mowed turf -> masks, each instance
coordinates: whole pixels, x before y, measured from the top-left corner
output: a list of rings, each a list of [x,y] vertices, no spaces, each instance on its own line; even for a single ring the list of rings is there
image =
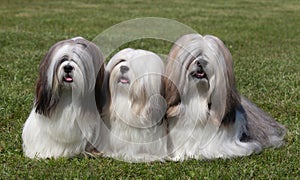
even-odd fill
[[[253,1],[215,1],[205,0],[201,2],[197,0],[185,1],[180,0],[172,1],[152,1],[146,2],[138,0],[134,1],[60,1],[17,0],[0,2],[0,172],[0,179],[23,179],[27,178],[40,179],[81,179],[116,178],[171,179],[178,178],[187,179],[191,178],[208,179],[253,179],[277,179],[285,178],[296,179],[300,178],[299,142],[300,130],[299,126],[300,98],[300,4],[299,0],[287,1],[269,1],[265,0]],[[238,88],[242,94],[246,96],[270,114],[287,128],[286,144],[278,149],[268,149],[259,154],[243,157],[229,159],[201,160],[190,160],[182,162],[162,162],[131,164],[108,158],[96,158],[78,157],[70,159],[65,158],[42,160],[31,160],[23,156],[21,134],[23,125],[28,116],[33,104],[35,85],[38,73],[38,66],[40,61],[49,48],[57,41],[77,36],[81,36],[92,41],[96,36],[108,28],[123,21],[142,17],[161,17],[176,20],[192,28],[201,34],[212,34],[223,40],[231,52],[234,60],[234,69]],[[124,44],[122,48],[129,47],[140,48],[153,51],[159,54],[167,54],[171,47],[171,43],[155,39],[144,39]]]

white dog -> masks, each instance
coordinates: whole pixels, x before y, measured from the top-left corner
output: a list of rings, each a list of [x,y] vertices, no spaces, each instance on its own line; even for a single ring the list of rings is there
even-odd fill
[[[231,54],[221,40],[214,36],[209,35],[203,36],[196,34],[187,34],[176,41],[169,53],[165,76],[165,91],[166,101],[168,106],[167,115],[169,127],[169,135],[171,147],[170,151],[174,160],[183,160],[189,158],[223,158],[248,155],[255,152],[259,152],[265,147],[273,146],[277,147],[282,144],[285,133],[285,128],[245,98],[240,96],[236,88]]]
[[[100,144],[100,128],[101,120],[97,108],[95,97],[95,89],[101,89],[104,75],[104,67],[102,54],[96,45],[80,37],[61,41],[52,46],[45,56],[40,65],[39,77],[36,86],[36,94],[34,107],[25,123],[22,136],[23,140],[23,150],[26,156],[30,158],[70,157],[86,151],[87,146],[93,145],[96,149]]]
[[[151,52],[143,50],[138,50],[127,48],[114,55],[107,65],[108,82],[108,102],[105,107],[103,113],[103,119],[111,131],[109,139],[105,144],[111,144],[103,151],[109,156],[126,161],[133,162],[142,162],[147,161],[162,160],[167,153],[166,140],[166,128],[163,119],[166,108],[165,100],[162,96],[163,91],[162,76],[164,72],[164,65],[159,56]]]

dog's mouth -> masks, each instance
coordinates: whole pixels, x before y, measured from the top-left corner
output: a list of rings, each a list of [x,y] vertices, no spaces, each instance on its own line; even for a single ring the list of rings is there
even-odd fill
[[[127,77],[121,76],[118,81],[118,83],[125,84],[129,84],[130,82],[130,81]]]
[[[203,68],[199,69],[190,73],[191,77],[193,77],[195,79],[205,79],[203,78],[207,79],[207,75],[203,69],[201,69]]]
[[[73,77],[68,73],[64,75],[66,76],[63,77],[64,82],[68,83],[72,83],[73,81]]]

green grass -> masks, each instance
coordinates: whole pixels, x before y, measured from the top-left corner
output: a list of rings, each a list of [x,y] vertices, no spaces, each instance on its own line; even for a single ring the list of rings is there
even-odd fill
[[[0,179],[22,179],[27,178],[40,179],[44,178],[55,179],[81,179],[106,177],[107,178],[164,178],[171,179],[176,178],[227,179],[231,178],[254,179],[266,178],[270,179],[285,178],[300,179],[300,162],[299,158],[300,140],[299,116],[300,110],[300,4],[297,0],[290,1],[270,0],[248,1],[215,1],[205,0],[201,2],[197,0],[185,1],[180,0],[172,1],[152,1],[146,2],[138,0],[132,1],[85,1],[59,1],[15,0],[15,1],[0,1],[0,139]],[[207,161],[201,161],[191,160],[183,162],[149,163],[131,164],[107,158],[80,158],[51,160],[31,160],[23,156],[21,134],[23,124],[27,118],[32,107],[34,95],[34,86],[38,73],[39,62],[48,49],[57,41],[77,36],[82,36],[91,40],[106,29],[120,22],[134,18],[147,16],[174,19],[191,27],[201,34],[213,34],[222,39],[229,48],[233,56],[238,87],[241,93],[249,98],[287,127],[286,145],[278,149],[267,149],[260,154],[251,156],[224,160],[220,159]],[[126,45],[166,54],[170,48],[170,44],[156,40],[139,40]]]

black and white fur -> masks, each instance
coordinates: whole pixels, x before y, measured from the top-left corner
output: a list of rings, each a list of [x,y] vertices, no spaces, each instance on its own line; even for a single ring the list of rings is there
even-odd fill
[[[39,72],[39,76],[37,81],[34,107],[24,125],[22,136],[23,142],[23,150],[26,157],[33,158],[46,158],[71,157],[81,153],[86,152],[86,148],[92,150],[91,145],[97,148],[100,146],[100,130],[101,119],[97,108],[96,101],[95,90],[101,90],[104,74],[103,56],[100,50],[96,45],[89,41],[80,37],[61,41],[52,46],[40,63]],[[98,109],[100,109],[100,103],[98,103]]]

